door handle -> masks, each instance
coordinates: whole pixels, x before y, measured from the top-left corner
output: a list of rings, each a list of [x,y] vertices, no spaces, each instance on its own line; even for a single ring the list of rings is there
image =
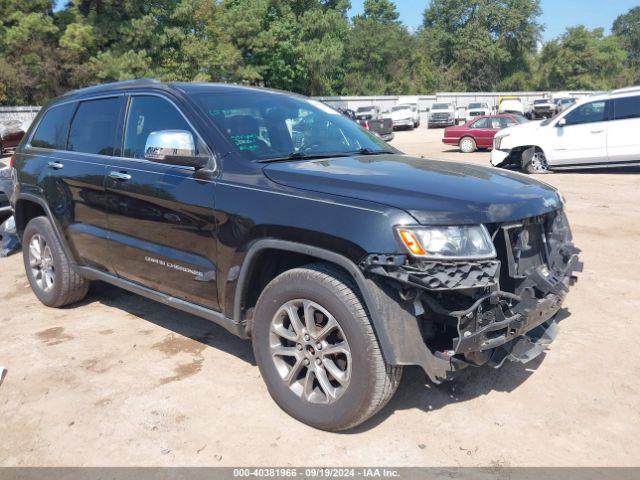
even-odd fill
[[[602,133],[605,130],[603,129],[599,129],[597,130],[591,130],[591,133],[594,134]]]
[[[122,181],[127,181],[131,180],[132,176],[126,173],[112,171],[109,173],[109,177],[115,180]]]
[[[57,170],[61,169],[65,166],[62,163],[54,161],[50,161],[49,163],[48,161],[48,167]]]

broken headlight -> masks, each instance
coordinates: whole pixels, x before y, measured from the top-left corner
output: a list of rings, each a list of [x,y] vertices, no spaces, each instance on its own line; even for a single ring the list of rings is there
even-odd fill
[[[496,150],[500,150],[502,143],[503,139],[509,136],[509,134],[505,134],[503,135],[496,135],[494,138],[494,144],[493,148]]]
[[[397,227],[398,235],[402,243],[414,257],[438,260],[455,259],[483,259],[494,258],[497,254],[489,233],[484,225],[467,225],[463,226]]]

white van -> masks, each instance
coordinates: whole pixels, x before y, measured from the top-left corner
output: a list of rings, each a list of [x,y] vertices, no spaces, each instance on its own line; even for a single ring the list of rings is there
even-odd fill
[[[494,137],[494,146],[491,156],[491,163],[495,166],[517,166],[529,173],[544,173],[550,170],[576,168],[595,168],[640,165],[640,87],[632,87],[614,91],[608,94],[584,98],[552,118],[539,123],[532,122],[511,127],[501,131]]]

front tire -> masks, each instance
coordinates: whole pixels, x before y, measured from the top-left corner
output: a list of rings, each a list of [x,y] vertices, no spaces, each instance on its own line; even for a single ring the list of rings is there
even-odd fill
[[[464,137],[459,141],[459,146],[460,150],[464,153],[471,153],[477,150],[477,145],[474,139],[470,137]]]
[[[339,431],[355,427],[373,416],[390,400],[400,383],[402,368],[387,365],[380,350],[369,316],[352,280],[339,269],[323,264],[314,264],[284,272],[267,285],[258,300],[252,333],[254,353],[261,373],[274,400],[287,413],[302,422],[322,430]]]
[[[536,147],[532,147],[522,152],[521,163],[521,169],[528,174],[545,174],[550,173],[545,155],[543,151]]]
[[[72,270],[71,264],[55,234],[52,225],[47,217],[42,216],[34,218],[28,223],[23,236],[23,259],[28,279],[34,293],[41,302],[48,306],[57,308],[85,299],[90,283]]]

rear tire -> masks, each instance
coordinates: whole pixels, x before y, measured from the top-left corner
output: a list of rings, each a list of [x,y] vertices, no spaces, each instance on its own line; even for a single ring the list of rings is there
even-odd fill
[[[321,430],[338,431],[353,428],[371,417],[386,405],[395,392],[401,380],[402,367],[387,366],[380,349],[369,316],[353,281],[339,269],[326,264],[312,264],[284,272],[268,284],[258,300],[252,333],[254,354],[262,376],[272,397],[285,412],[302,422]]]
[[[477,150],[477,145],[475,141],[472,137],[464,137],[459,141],[459,146],[460,150],[464,153],[471,153]]]
[[[72,270],[71,264],[55,234],[48,217],[40,216],[29,221],[23,235],[23,259],[28,279],[34,293],[43,304],[56,308],[77,302],[85,298],[89,287],[89,282]]]
[[[521,163],[521,169],[528,174],[545,174],[550,173],[545,155],[543,151],[536,147],[532,147],[522,152]]]

